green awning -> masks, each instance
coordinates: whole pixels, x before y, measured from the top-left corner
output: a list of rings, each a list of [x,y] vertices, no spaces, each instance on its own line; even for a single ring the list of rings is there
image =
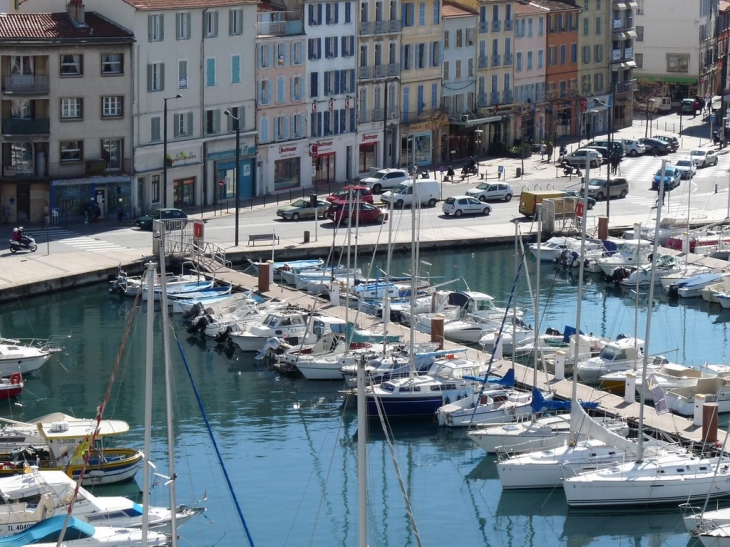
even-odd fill
[[[666,76],[647,76],[643,75],[639,77],[640,82],[641,81],[684,84],[693,85],[697,84],[697,77]]]

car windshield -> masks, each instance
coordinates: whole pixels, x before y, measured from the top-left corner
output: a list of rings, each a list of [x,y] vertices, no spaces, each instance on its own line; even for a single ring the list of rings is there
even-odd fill
[[[450,205],[456,202],[455,198],[451,197],[448,197],[445,201],[445,203]]]
[[[480,183],[476,188],[476,189],[483,190],[488,189],[491,185],[487,183]]]
[[[291,203],[291,206],[294,207],[303,207],[307,205],[307,204],[304,199],[299,199]]]
[[[674,172],[674,168],[672,167],[667,167],[664,172],[664,174],[668,175],[672,175]],[[656,172],[656,176],[661,176],[662,174],[662,169],[660,169]]]
[[[589,185],[594,186],[604,186],[606,183],[606,179],[600,179],[596,178],[598,179],[592,179],[589,181]]]
[[[400,184],[393,188],[392,194],[403,194],[407,193],[409,186],[404,185]]]
[[[692,151],[691,154],[693,156],[703,156],[707,153],[705,151],[699,150],[694,150],[696,151]]]
[[[678,166],[691,166],[691,161],[689,160],[680,160],[675,164]]]

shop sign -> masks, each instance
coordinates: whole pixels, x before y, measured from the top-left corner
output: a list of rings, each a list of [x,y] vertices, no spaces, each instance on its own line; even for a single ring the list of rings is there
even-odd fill
[[[333,139],[328,141],[317,141],[317,153],[321,155],[322,153],[332,152],[334,149],[334,143]]]
[[[286,157],[292,157],[298,155],[298,146],[288,146],[281,145],[279,148],[279,157],[283,158]]]
[[[378,133],[373,133],[371,134],[367,133],[363,133],[361,139],[362,142],[365,143],[376,142],[380,140],[380,137]]]

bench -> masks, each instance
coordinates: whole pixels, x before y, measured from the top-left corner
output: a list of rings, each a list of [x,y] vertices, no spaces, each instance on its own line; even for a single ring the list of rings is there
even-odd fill
[[[253,243],[255,247],[255,242],[259,241],[263,241],[270,242],[275,241],[277,245],[279,242],[279,236],[272,233],[266,234],[250,234],[248,237],[248,242],[247,247]]]

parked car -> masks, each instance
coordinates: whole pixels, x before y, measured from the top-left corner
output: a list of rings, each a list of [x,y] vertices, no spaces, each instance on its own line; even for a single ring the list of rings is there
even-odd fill
[[[186,213],[179,209],[171,208],[163,208],[144,216],[140,217],[135,220],[134,225],[138,227],[142,230],[152,230],[153,222],[155,220],[178,220],[187,219]]]
[[[388,218],[388,213],[368,203],[352,204],[352,214],[349,202],[333,202],[330,205],[326,215],[328,219],[338,224],[342,223],[347,224],[352,220],[353,224],[382,223]]]
[[[357,201],[358,199],[362,202],[373,203],[373,196],[372,191],[368,186],[360,185],[348,185],[326,197],[326,202],[345,201],[349,200],[351,195],[353,201]]]
[[[645,146],[645,154],[667,154],[672,150],[669,144],[660,140],[655,139],[651,138],[642,138],[638,141]]]
[[[611,140],[609,144],[609,140],[603,139],[605,140],[594,140],[589,142],[585,147],[604,147],[610,149],[615,153],[618,153],[622,158],[626,151],[624,146],[622,140]]]
[[[715,151],[710,149],[707,150],[698,149],[691,151],[690,156],[694,164],[698,167],[705,167],[709,165],[717,165],[718,161],[718,157]]]
[[[294,201],[289,205],[281,207],[276,211],[276,215],[286,220],[292,220],[296,221],[305,218],[315,218],[315,209],[312,207],[309,199],[301,198]],[[324,218],[330,206],[329,202],[321,200],[317,200],[316,215],[319,218]]]
[[[473,188],[466,191],[466,196],[474,197],[484,202],[492,200],[502,200],[508,202],[512,199],[513,193],[511,185],[504,183],[490,183],[484,182]]]
[[[645,146],[637,140],[627,139],[622,139],[622,144],[625,151],[629,156],[634,157],[644,154],[645,150]]]
[[[476,214],[489,215],[492,210],[492,205],[485,203],[474,197],[463,195],[446,198],[442,207],[443,214],[448,215],[452,214],[458,217],[464,214]]]
[[[390,191],[384,192],[381,197],[382,202],[389,205],[392,203],[396,208],[402,208],[406,206],[412,207],[414,203],[422,206],[435,207],[440,198],[440,186],[439,182],[433,179],[427,179],[419,178],[413,181],[407,181],[400,184]]]
[[[672,152],[676,152],[679,148],[679,142],[676,137],[668,136],[656,136],[655,139],[659,140],[668,144]]]
[[[409,176],[407,171],[403,169],[381,169],[371,168],[369,176],[361,180],[361,184],[370,188],[372,192],[377,194],[381,192],[383,188],[393,188],[399,184],[409,180]]]
[[[590,162],[590,168],[596,168],[600,166],[602,162],[602,156],[598,151],[591,149],[581,148],[569,154],[567,154],[563,157],[564,161],[570,165],[575,165],[582,168],[586,165],[587,158]]]
[[[595,150],[600,153],[602,165],[608,163],[609,159],[609,148],[602,146],[586,146],[583,148]]]
[[[681,113],[688,114],[693,114],[697,111],[694,107],[695,99],[691,98],[682,99],[680,109]]]
[[[615,197],[624,198],[628,194],[629,188],[629,184],[626,178],[620,177],[610,178],[610,181],[605,178],[592,178],[588,183],[588,196],[594,198],[598,201],[602,200],[607,197]],[[583,191],[582,188],[580,194],[582,197]]]
[[[676,166],[667,165],[664,171],[663,177],[661,168],[654,174],[651,190],[657,190],[661,181],[663,180],[665,187],[665,191],[670,191],[680,185],[681,178],[680,173]]]
[[[577,191],[573,190],[566,190],[565,193],[567,197],[573,197],[582,199],[583,197],[582,192]],[[588,210],[592,210],[596,203],[596,199],[595,199],[589,195],[587,202],[587,206]]]
[[[675,162],[675,166],[680,173],[680,179],[686,179],[691,180],[696,173],[696,166],[690,156],[680,159]]]

